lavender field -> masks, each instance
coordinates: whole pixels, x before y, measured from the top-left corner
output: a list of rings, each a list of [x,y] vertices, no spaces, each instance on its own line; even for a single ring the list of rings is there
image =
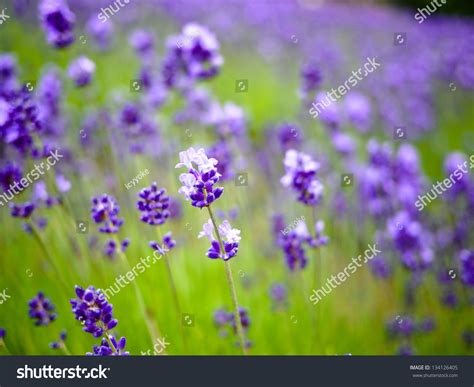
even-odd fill
[[[10,355],[383,355],[474,355],[474,19],[444,14],[441,7],[421,12],[387,3],[269,0],[95,0],[11,0],[0,4],[0,355]]]

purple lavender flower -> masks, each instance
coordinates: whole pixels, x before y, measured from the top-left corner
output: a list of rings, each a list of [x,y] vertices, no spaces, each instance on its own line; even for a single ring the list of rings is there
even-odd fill
[[[65,342],[67,335],[66,331],[64,329],[60,334],[59,340],[54,342],[51,342],[48,346],[52,349],[57,349],[64,348]]]
[[[107,233],[117,233],[120,227],[123,223],[123,219],[117,218],[120,211],[120,208],[116,201],[114,197],[106,194],[104,194],[100,197],[93,197],[92,200],[93,206],[91,209],[92,214],[92,218],[95,222],[99,224],[103,224],[99,229],[100,232]]]
[[[283,284],[279,283],[276,283],[271,286],[270,291],[270,296],[274,304],[274,306],[278,306],[286,304],[287,300],[288,293],[287,289]]]
[[[38,99],[38,118],[41,123],[42,133],[49,136],[54,137],[60,136],[64,131],[65,124],[61,114],[62,88],[62,82],[60,78],[59,73],[54,67],[46,71],[39,81],[36,91],[36,95]]]
[[[353,139],[349,134],[338,131],[334,131],[331,135],[331,141],[336,151],[344,156],[349,156],[353,154],[356,148],[356,145]]]
[[[86,27],[88,34],[92,36],[93,40],[100,50],[105,50],[109,48],[113,36],[114,30],[113,24],[111,20],[109,20],[105,23],[101,22],[94,14],[88,21]]]
[[[219,309],[214,312],[214,318],[213,316],[214,323],[216,327],[221,328],[223,327],[230,322],[232,313],[229,314],[226,310],[222,309]]]
[[[436,324],[434,319],[429,317],[424,319],[419,323],[419,330],[425,333],[427,333],[432,332],[435,328]]]
[[[17,64],[15,56],[11,54],[0,54],[0,95],[7,95],[11,93],[16,90],[18,85],[16,76],[17,72]],[[0,126],[3,125],[1,115],[0,113]],[[5,101],[6,100],[0,99],[0,101]],[[1,112],[5,107],[3,107],[0,111]]]
[[[285,187],[290,187],[298,194],[297,199],[307,205],[316,206],[320,201],[323,194],[323,186],[317,179],[317,173],[320,167],[319,163],[315,161],[307,154],[293,150],[288,150],[285,155],[284,164],[286,173],[281,179],[281,184]]]
[[[149,244],[153,249],[157,251],[162,255],[164,255],[169,251],[176,246],[176,241],[172,238],[172,234],[173,233],[169,232],[164,235],[164,236],[161,244],[155,241],[150,241]]]
[[[293,271],[297,269],[302,269],[307,265],[307,260],[304,246],[310,243],[311,237],[304,222],[298,222],[297,226],[288,233],[284,234],[279,238],[278,242],[284,253],[287,265],[290,270]]]
[[[142,153],[144,148],[144,143],[149,142],[149,138],[156,133],[157,127],[150,113],[143,104],[132,102],[127,102],[119,112],[119,124],[128,142],[130,143],[129,148],[134,153]]]
[[[188,168],[188,173],[184,173],[179,176],[179,179],[183,185],[178,192],[184,195],[186,200],[191,200],[191,204],[196,207],[201,208],[208,206],[222,195],[224,188],[214,186],[219,180],[220,175],[217,171],[216,164],[219,162],[213,158],[208,158],[203,148],[198,149],[198,151],[191,147],[187,150],[180,153],[180,161],[175,168],[184,167]]]
[[[14,217],[28,219],[32,214],[35,209],[35,204],[34,204],[30,202],[28,202],[21,204],[9,203],[9,206],[11,210],[11,216]]]
[[[45,297],[43,292],[39,292],[37,296],[28,302],[29,308],[29,315],[31,319],[36,319],[35,324],[37,326],[47,326],[57,318],[57,314],[53,312],[55,308],[48,298]]]
[[[403,345],[398,349],[397,354],[401,356],[413,356],[415,353],[412,347],[408,345]]]
[[[22,173],[22,169],[20,165],[19,165],[13,161],[8,161],[3,168],[0,169],[0,185],[5,192],[11,189],[11,186],[18,182],[17,184],[21,191],[24,187],[20,181],[23,177]]]
[[[177,199],[173,197],[170,197],[168,211],[169,209],[170,214],[170,218],[175,219],[180,219],[182,216],[182,207],[181,202]]]
[[[32,100],[31,95],[24,87],[21,91],[16,91],[9,96],[7,101],[9,108],[1,114],[2,121],[0,123],[0,140],[13,147],[19,151],[21,155],[27,155],[35,150],[33,138],[33,134],[38,133],[41,129],[41,123],[38,117],[38,110],[36,105]]]
[[[239,307],[240,321],[241,319],[243,331],[247,331],[250,326],[251,322],[249,315],[248,310],[242,307]],[[236,334],[236,330],[235,317],[233,313],[230,315],[232,316],[230,319],[230,323],[233,328]]]
[[[198,238],[207,237],[211,242],[211,246],[206,254],[209,258],[214,259],[220,258],[226,261],[230,259],[236,255],[238,251],[239,243],[241,239],[240,234],[240,230],[232,228],[230,224],[227,220],[224,220],[218,228],[220,236],[220,240],[222,241],[224,252],[222,252],[219,242],[214,236],[214,228],[211,218],[203,226],[203,230],[199,233]]]
[[[303,140],[303,133],[300,128],[294,125],[287,123],[283,123],[276,128],[281,149],[284,151],[286,151],[290,149],[294,149],[300,146]]]
[[[375,257],[369,262],[369,263],[371,270],[375,277],[381,278],[382,279],[386,279],[392,276],[393,271],[391,266],[385,257],[379,255]]]
[[[467,159],[467,158],[463,153],[459,152],[454,152],[449,154],[446,158],[444,162],[444,173],[448,176],[454,176],[457,180],[455,184],[451,187],[447,193],[448,197],[455,198],[463,194],[467,193],[471,185],[471,183],[469,175],[464,173],[465,168],[462,168]]]
[[[301,91],[304,97],[309,94],[314,93],[320,86],[322,81],[322,77],[320,69],[316,64],[312,63],[307,63],[302,67],[301,72],[301,76],[302,82]]]
[[[112,315],[112,304],[109,304],[101,290],[97,290],[92,286],[90,286],[86,289],[75,285],[75,290],[77,298],[69,300],[72,306],[72,310],[76,319],[85,325],[83,329],[86,332],[91,333],[94,337],[98,338],[105,334],[117,326],[118,322]]]
[[[214,126],[218,135],[223,139],[224,139],[230,136],[234,136],[238,137],[245,133],[246,129],[246,117],[243,109],[235,104],[230,102],[226,103],[221,107],[219,103],[215,102],[211,105],[205,121],[206,124]]]
[[[6,334],[6,330],[4,328],[0,327],[0,341],[1,341],[5,338]]]
[[[109,334],[109,338],[114,348],[111,348],[109,343],[106,338],[103,338],[100,345],[95,345],[93,348],[93,352],[87,352],[86,355],[89,356],[128,356],[131,354],[127,351],[123,351],[126,345],[126,338],[122,337],[118,342],[114,336],[110,335]]]
[[[148,31],[141,29],[133,31],[129,39],[129,43],[138,54],[143,57],[149,56],[153,52],[154,46],[154,38],[152,33]]]
[[[168,39],[166,44],[168,52],[165,58],[162,69],[163,77],[167,86],[172,88],[178,86],[182,77],[186,80],[203,79],[211,78],[218,74],[220,68],[223,63],[223,59],[219,52],[219,44],[214,35],[205,28],[195,23],[190,23],[184,26],[181,36],[173,36]]]
[[[170,215],[168,208],[170,199],[166,194],[166,189],[158,189],[156,181],[148,188],[145,188],[140,191],[138,195],[141,199],[137,203],[137,207],[141,214],[140,220],[150,225],[160,225],[164,224]]]
[[[73,30],[75,19],[75,15],[73,14],[64,0],[41,0],[39,4],[39,14],[42,25],[47,37],[48,42],[57,48],[63,48],[69,46],[74,40]]]
[[[462,272],[461,276],[462,280],[467,286],[474,287],[474,251],[468,250],[463,250],[460,254],[460,259]]]
[[[232,161],[233,159],[230,147],[226,140],[220,140],[210,148],[207,153],[211,158],[214,158],[219,161],[217,165],[217,170],[220,175],[220,180],[225,181],[231,180],[234,175],[232,168]]]
[[[315,224],[315,238],[312,238],[309,242],[312,247],[319,247],[327,245],[329,242],[329,238],[323,234],[324,229],[325,225],[323,221],[322,220],[318,220]]]
[[[350,122],[362,133],[366,133],[370,130],[372,123],[372,112],[370,102],[367,97],[357,92],[352,91],[345,96],[344,101],[344,108],[347,116]]]
[[[71,63],[68,68],[68,75],[74,82],[77,87],[82,87],[86,86],[90,83],[95,72],[96,67],[95,63],[88,58],[84,56],[80,56]]]
[[[450,308],[454,308],[458,305],[459,299],[458,301],[458,297],[454,291],[450,290],[446,290],[442,295],[441,297],[441,301],[446,307]]]
[[[430,246],[432,237],[425,231],[420,223],[412,218],[407,212],[400,212],[389,220],[387,225],[389,234],[393,241],[396,248],[401,256],[402,263],[409,269],[414,271],[427,268],[433,260],[433,252]]]
[[[397,316],[391,320],[387,324],[387,329],[389,334],[391,338],[400,337],[398,336],[405,337],[410,337],[415,331],[416,326],[412,318],[408,316]]]
[[[125,252],[131,241],[127,238],[121,242],[120,245],[120,249],[117,245],[116,241],[112,239],[108,240],[105,245],[104,250],[104,254],[106,254],[109,258],[113,259],[118,251]]]

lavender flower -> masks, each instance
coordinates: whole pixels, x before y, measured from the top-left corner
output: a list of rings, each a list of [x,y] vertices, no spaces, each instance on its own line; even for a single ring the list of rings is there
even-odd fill
[[[15,182],[17,182],[17,185],[21,191],[24,187],[21,183],[22,176],[22,168],[18,164],[13,161],[8,161],[3,168],[0,169],[0,185],[5,192],[11,189],[11,186],[15,185]]]
[[[211,105],[211,106],[205,121],[209,125],[215,126],[218,135],[223,139],[229,136],[240,136],[246,132],[246,121],[245,114],[242,108],[231,102],[225,103],[222,107],[216,102]]]
[[[314,93],[321,84],[322,78],[321,72],[319,66],[313,63],[308,63],[303,66],[301,70],[301,76],[302,82],[301,91],[304,97],[310,93]]]
[[[160,225],[164,224],[170,215],[170,211],[168,210],[170,199],[166,194],[166,189],[158,189],[156,181],[148,188],[145,188],[140,191],[138,195],[141,199],[137,203],[137,207],[141,214],[140,220],[150,225]]]
[[[32,214],[35,209],[35,204],[34,204],[30,202],[27,202],[23,204],[8,203],[11,210],[11,216],[14,217],[28,219]]]
[[[0,327],[0,343],[2,342],[6,335],[6,330],[4,328]]]
[[[283,123],[276,128],[281,149],[286,152],[287,150],[296,148],[300,146],[303,140],[303,133],[300,128],[294,125],[287,123]]]
[[[298,269],[302,269],[306,266],[307,260],[304,245],[311,243],[311,237],[304,222],[299,222],[295,228],[288,233],[281,236],[278,241],[284,253],[286,260],[286,264],[291,271]]]
[[[367,97],[359,93],[353,91],[348,93],[344,99],[344,108],[348,118],[353,125],[362,133],[366,133],[370,130],[372,123],[372,114],[370,102]]]
[[[77,87],[83,87],[88,85],[91,81],[96,68],[95,63],[88,58],[84,56],[80,56],[71,63],[68,68],[68,73],[69,77],[73,80]]]
[[[315,238],[312,238],[309,243],[313,247],[319,247],[327,245],[329,242],[329,238],[323,234],[324,229],[325,225],[323,221],[321,220],[320,220],[315,223]]]
[[[317,173],[320,167],[319,163],[313,160],[309,155],[292,149],[286,152],[284,162],[286,173],[281,179],[281,184],[285,187],[291,187],[298,195],[297,199],[307,205],[315,206],[320,202],[323,192],[323,186],[317,179]]]
[[[460,254],[460,258],[462,271],[462,275],[461,276],[462,280],[467,286],[474,287],[474,251],[467,250],[463,250]]]
[[[141,29],[133,31],[129,39],[129,43],[133,48],[139,55],[144,57],[148,56],[153,52],[154,46],[154,38],[152,33],[148,31]]]
[[[116,241],[112,239],[108,240],[105,245],[104,252],[109,258],[113,259],[118,251],[125,252],[131,241],[127,238],[120,243],[120,247],[118,247]]]
[[[152,118],[152,114],[147,110],[145,104],[127,102],[119,112],[119,124],[129,144],[130,151],[134,153],[141,153],[145,147],[145,144],[150,141],[150,137],[156,133],[157,127]]]
[[[2,94],[7,95],[11,93],[17,89],[17,64],[15,56],[11,54],[0,54],[0,97]],[[0,126],[3,125],[2,121],[1,114],[0,115]],[[0,102],[4,103],[6,102],[4,99],[0,99]],[[4,109],[0,109],[0,113],[3,110]]]
[[[206,79],[216,76],[223,62],[223,59],[219,52],[219,44],[215,36],[204,27],[194,23],[190,23],[184,26],[184,27],[181,35],[171,37],[167,40],[167,44],[168,53],[164,61],[162,71],[165,82],[168,87],[172,87],[179,86],[180,81],[180,77],[184,77],[185,81],[197,79]]]
[[[274,308],[275,307],[284,306],[287,302],[288,293],[287,289],[283,284],[279,283],[276,283],[271,286],[270,291],[270,296],[272,300]]]
[[[100,232],[107,233],[117,233],[120,227],[123,223],[123,219],[117,218],[120,211],[120,208],[116,201],[114,197],[106,194],[104,194],[100,197],[93,197],[92,200],[93,206],[91,209],[92,214],[92,218],[95,222],[99,224],[103,224],[99,229]]]
[[[374,275],[375,276],[382,279],[386,279],[392,276],[393,271],[391,266],[385,257],[379,255],[379,256],[374,257],[369,263],[371,270]]]
[[[162,255],[164,255],[169,251],[176,246],[176,241],[172,238],[172,234],[173,233],[169,232],[164,235],[164,236],[161,244],[155,241],[150,241],[149,245],[155,250],[159,252]]]
[[[447,193],[448,197],[455,198],[468,191],[471,184],[468,174],[461,173],[461,169],[459,167],[463,165],[467,158],[463,153],[458,152],[454,152],[449,154],[446,158],[444,162],[444,172],[447,176],[454,175],[458,179],[455,184],[451,187]],[[461,176],[458,178],[458,174]]]
[[[105,23],[101,22],[94,14],[88,21],[86,27],[88,34],[92,36],[93,40],[100,50],[105,50],[109,48],[113,35],[114,31],[113,24],[111,20],[109,20]]]
[[[218,330],[221,337],[225,337],[228,333],[228,328],[232,329],[233,333],[237,335],[237,328],[235,322],[235,313],[228,312],[224,309],[219,309],[215,311],[213,320],[215,325]],[[244,333],[249,329],[251,321],[249,317],[248,312],[245,308],[239,307],[239,313],[240,319]],[[252,345],[251,341],[245,339],[245,347],[247,348]]]
[[[39,14],[42,25],[47,37],[48,42],[57,48],[63,48],[69,46],[74,40],[73,30],[75,19],[75,15],[73,14],[64,0],[41,0],[39,4]]]
[[[112,312],[113,306],[109,304],[101,290],[96,290],[92,285],[85,289],[76,285],[75,290],[77,298],[69,300],[72,306],[72,310],[76,319],[85,325],[83,329],[86,332],[91,333],[94,337],[98,338],[117,326],[118,322],[117,320],[113,318]]]
[[[30,93],[24,87],[22,90],[13,92],[8,98],[7,102],[9,106],[6,112],[2,112],[0,126],[0,140],[11,146],[20,152],[21,155],[26,155],[33,152],[36,148],[34,147],[33,134],[38,133],[41,129],[41,123],[38,117],[38,110],[36,105],[32,100]]]
[[[95,345],[93,348],[93,353],[89,352],[86,353],[87,356],[129,356],[130,354],[129,352],[124,350],[126,343],[126,338],[122,337],[118,342],[114,336],[108,335],[109,338],[112,344],[113,348],[111,348],[109,343],[106,338],[103,338],[100,345]]]
[[[53,312],[55,308],[48,298],[45,297],[43,292],[39,292],[37,296],[28,302],[29,308],[29,315],[31,319],[36,319],[35,324],[37,326],[47,326],[57,318],[57,314]]]
[[[64,329],[60,334],[59,340],[54,342],[50,342],[49,347],[52,349],[57,349],[64,348],[65,344],[64,343],[66,339],[67,335],[66,331]]]
[[[219,160],[217,166],[217,170],[220,175],[220,181],[227,181],[232,179],[234,175],[232,168],[232,161],[233,159],[230,147],[226,140],[220,140],[210,148],[207,153],[211,157]]]
[[[222,241],[224,252],[221,251],[219,241],[214,238],[214,228],[211,218],[208,222],[203,225],[203,230],[199,233],[198,238],[201,238],[205,236],[211,241],[211,246],[206,254],[209,258],[214,259],[220,258],[226,261],[230,259],[236,255],[238,251],[239,243],[241,239],[240,234],[240,230],[231,228],[230,223],[225,219],[218,228],[220,236],[220,240]]]
[[[221,196],[224,189],[220,187],[213,187],[219,180],[220,175],[217,171],[216,164],[219,162],[213,158],[208,158],[203,148],[198,149],[198,151],[191,147],[187,150],[180,153],[180,161],[175,168],[184,167],[188,168],[188,173],[183,173],[178,177],[183,185],[178,192],[184,195],[186,200],[191,200],[191,204],[196,207],[201,208],[208,206]]]
[[[412,218],[407,212],[400,212],[388,221],[388,232],[394,243],[395,247],[400,253],[402,262],[407,268],[414,271],[427,268],[431,263],[433,259],[433,252],[430,246],[432,237],[425,231],[420,223]]]

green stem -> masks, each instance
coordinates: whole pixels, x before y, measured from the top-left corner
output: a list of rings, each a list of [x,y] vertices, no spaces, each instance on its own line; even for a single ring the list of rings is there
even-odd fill
[[[234,309],[234,316],[236,324],[237,331],[239,338],[243,354],[247,355],[246,347],[245,342],[245,338],[242,326],[239,309],[239,305],[231,268],[230,262],[228,261],[224,261],[224,265],[233,303]],[[220,250],[223,254],[225,252],[224,248],[219,231],[210,206],[207,206],[208,211],[216,233],[220,248]]]
[[[182,315],[178,294],[173,275],[169,257],[169,251],[166,251],[163,256],[167,270],[168,275],[174,303],[177,314],[181,332],[183,338],[183,342],[186,352],[188,352],[188,348],[186,335],[184,329],[181,319]],[[159,241],[158,242],[162,241],[162,237],[159,228],[157,228],[157,233]]]
[[[35,225],[31,222],[27,222],[31,226],[32,234],[36,240],[49,262],[49,263],[56,272],[58,278],[60,283],[64,286],[64,290],[68,293],[69,293],[69,288],[65,281],[63,277],[63,273],[58,269],[51,255],[46,247],[45,243],[43,241],[41,236],[37,230]]]
[[[169,279],[172,292],[174,301],[175,307],[179,316],[181,316],[181,310],[178,296],[175,284],[173,277],[172,271],[168,256],[169,252],[166,252],[163,256],[166,266]],[[157,229],[157,234],[160,242],[162,239],[161,234],[158,228]]]
[[[63,351],[66,354],[64,355],[70,356],[72,355],[70,351],[68,349],[65,343],[63,342],[61,347]]]
[[[2,348],[3,347],[8,355],[11,355],[11,351],[8,348],[4,340],[2,339],[0,339],[0,348]]]
[[[158,336],[162,337],[157,323],[154,323],[151,319],[145,305],[143,297],[140,289],[138,285],[135,280],[131,281],[134,288],[138,304],[141,311],[144,317],[152,344],[154,343],[155,339],[154,330],[154,326],[158,332]],[[125,253],[120,250],[120,242],[116,236],[114,236],[115,243],[118,249],[118,253],[120,256],[128,271],[132,271],[131,267]]]

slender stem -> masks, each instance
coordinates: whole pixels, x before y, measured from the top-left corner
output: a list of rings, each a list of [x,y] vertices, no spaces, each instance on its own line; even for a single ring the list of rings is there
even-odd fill
[[[168,256],[169,252],[166,252],[163,256],[166,266],[169,279],[172,292],[174,301],[175,307],[179,316],[181,316],[181,310],[178,296],[173,276],[171,267]],[[157,234],[160,242],[162,239],[161,234],[158,228],[157,229]]]
[[[63,277],[63,273],[58,269],[51,255],[46,247],[45,243],[43,241],[41,236],[37,230],[35,225],[31,222],[27,222],[31,226],[32,234],[36,240],[49,262],[49,263],[56,272],[60,282],[64,287],[67,294],[68,292],[68,286],[65,281]]]
[[[8,355],[11,355],[11,351],[8,348],[4,340],[5,339],[0,339],[0,348],[2,348],[3,347]]]
[[[72,355],[70,351],[68,349],[65,343],[63,342],[61,347],[63,351],[66,355],[70,356]]]
[[[141,311],[145,319],[152,344],[155,340],[154,333],[153,334],[155,325],[157,330],[160,337],[162,336],[159,329],[158,324],[153,322],[150,317],[145,305],[143,297],[140,289],[138,285],[135,280],[131,281],[134,288],[138,304]],[[116,236],[114,236],[114,239],[118,248],[118,253],[120,256],[128,271],[132,271],[132,270],[125,253],[120,250],[120,242]]]
[[[313,324],[314,334],[311,349],[314,349],[313,345],[318,341],[321,351],[322,349],[322,337],[321,333],[322,319],[322,313],[318,313],[318,307],[320,312],[322,312],[321,305],[314,305],[313,320]],[[313,270],[314,289],[317,289],[317,285],[322,286],[322,266],[321,247],[316,247],[315,255],[313,265]],[[316,223],[316,211],[314,206],[311,211],[313,227],[315,227]]]
[[[177,311],[178,319],[180,326],[181,333],[183,338],[183,342],[186,352],[188,352],[188,348],[186,335],[184,329],[181,319],[182,315],[179,299],[172,271],[169,255],[169,251],[166,251],[163,256],[167,270],[168,275],[176,311]],[[158,242],[162,241],[161,233],[158,227],[156,228],[159,241]]]
[[[242,324],[240,316],[238,299],[233,278],[231,266],[229,261],[224,261],[227,279],[228,281],[234,308],[234,316],[236,324],[237,331],[239,338],[243,354],[247,355],[244,332],[243,331]],[[225,252],[223,244],[218,229],[217,225],[210,206],[207,206],[208,211],[216,233],[220,248],[220,250],[223,254]]]

